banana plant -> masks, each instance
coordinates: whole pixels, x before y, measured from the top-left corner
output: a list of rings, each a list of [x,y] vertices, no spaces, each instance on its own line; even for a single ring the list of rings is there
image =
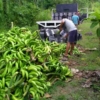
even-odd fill
[[[91,15],[90,17],[91,21],[91,26],[89,27],[93,28],[97,26],[98,25],[97,29],[96,30],[97,37],[99,38],[99,46],[100,44],[100,8],[96,9],[95,10]]]

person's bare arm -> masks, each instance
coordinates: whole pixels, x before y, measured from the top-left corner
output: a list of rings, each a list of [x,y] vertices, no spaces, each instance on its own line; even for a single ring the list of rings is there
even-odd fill
[[[60,32],[62,30],[64,23],[62,20],[59,27]]]

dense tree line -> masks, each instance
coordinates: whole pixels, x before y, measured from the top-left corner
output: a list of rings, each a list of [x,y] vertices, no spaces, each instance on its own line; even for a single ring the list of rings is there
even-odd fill
[[[33,24],[37,21],[35,20],[44,20],[45,18],[45,20],[49,17],[44,18],[43,15],[45,16],[45,13],[42,13],[45,12],[46,9],[46,12],[48,8],[49,10],[56,7],[57,4],[73,3],[77,3],[78,5],[78,7],[79,9],[83,7],[88,7],[90,8],[95,7],[96,4],[96,7],[100,5],[100,0],[0,0],[0,18],[1,22],[2,22],[7,25],[12,21],[17,25],[23,26],[24,25],[30,25],[28,26],[35,25]]]

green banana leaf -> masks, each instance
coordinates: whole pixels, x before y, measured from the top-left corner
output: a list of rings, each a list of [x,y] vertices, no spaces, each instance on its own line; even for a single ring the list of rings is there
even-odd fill
[[[100,18],[100,9],[95,9],[94,16],[97,17],[95,18],[99,20]]]
[[[98,27],[96,31],[97,37],[100,37],[100,27],[99,28]]]
[[[93,28],[99,24],[99,23],[96,19],[94,22],[93,20],[90,26],[90,28]]]

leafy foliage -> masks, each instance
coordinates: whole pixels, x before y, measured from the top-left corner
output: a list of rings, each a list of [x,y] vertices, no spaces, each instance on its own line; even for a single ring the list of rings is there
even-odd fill
[[[78,5],[78,9],[81,9],[83,6],[83,8],[88,7],[93,8],[91,7],[99,6],[100,4],[98,1],[98,0],[93,1],[95,0],[90,1],[92,0],[83,0],[85,1],[79,0],[68,0],[70,1],[62,0],[41,0],[43,1],[39,0],[1,0],[0,3],[1,7],[0,5],[0,19],[2,22],[2,26],[3,24],[6,25],[8,27],[10,27],[10,23],[13,21],[15,25],[22,26],[27,26],[25,25],[33,26],[35,24],[36,20],[45,20],[50,19],[51,15],[51,12],[46,10],[49,9],[56,8],[57,3],[58,4],[71,3],[77,3]],[[43,16],[44,14],[44,18]],[[45,16],[46,14],[46,18]]]
[[[91,21],[91,26],[89,27],[93,28],[98,25],[99,25],[99,27],[98,27],[96,32],[98,37],[100,37],[100,12],[99,9],[95,9],[95,10],[91,15],[90,17]]]
[[[27,25],[31,26],[31,25],[35,24],[36,20],[36,17],[39,12],[39,10],[34,4],[30,3],[20,6],[15,6],[13,9],[11,14],[12,20],[15,24],[20,26]],[[12,17],[12,15],[13,15],[13,16]]]
[[[51,20],[51,11],[49,10],[42,10],[44,11],[39,11],[38,15],[37,16],[37,20],[41,21],[50,20]]]

